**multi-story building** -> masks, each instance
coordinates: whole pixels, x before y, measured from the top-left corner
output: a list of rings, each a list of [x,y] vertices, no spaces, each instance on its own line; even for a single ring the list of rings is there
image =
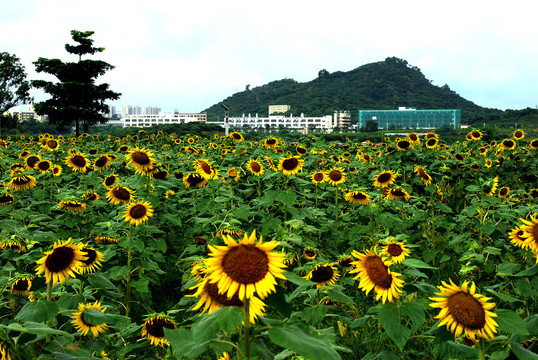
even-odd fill
[[[350,127],[351,123],[351,116],[349,111],[334,111],[333,118],[333,124],[332,122],[333,127],[341,129],[346,129]]]
[[[8,110],[8,111],[4,112],[4,115],[8,115],[14,117],[15,119],[16,117],[19,122],[26,121],[33,119],[39,121],[43,120],[46,116],[37,115],[37,114],[34,110],[33,102],[27,105],[27,111],[24,111],[18,108]]]
[[[283,128],[300,130],[305,131],[317,129],[320,130],[331,131],[333,127],[332,123],[333,119],[332,116],[328,115],[320,117],[305,117],[303,113],[299,116],[293,116],[293,113],[289,116],[277,116],[273,115],[268,117],[259,117],[258,114],[254,116],[244,114],[240,117],[228,117],[228,126],[232,129],[239,129],[248,128],[252,129],[256,128],[271,129],[278,129]],[[221,125],[225,125],[222,122]]]
[[[454,129],[459,129],[461,125],[461,110],[457,109],[429,110],[418,110],[414,108],[409,108],[401,107],[397,110],[359,110],[358,121],[358,128],[366,127],[366,122],[370,120],[376,121],[381,129],[399,128],[418,129],[431,129],[438,128],[447,124],[453,126]]]
[[[146,115],[142,114],[136,115],[124,115],[121,120],[123,127],[147,127],[156,125],[188,123],[193,122],[207,122],[207,113],[167,113],[159,112],[157,115],[151,114]]]
[[[161,112],[161,108],[157,107],[149,106],[147,106],[143,108],[142,114],[147,115],[156,115],[160,113]]]
[[[142,114],[142,110],[140,106],[135,106],[127,105],[123,107],[122,114],[123,116],[128,115],[138,115]]]
[[[268,108],[268,115],[270,116],[275,113],[284,113],[290,110],[292,106],[288,105],[269,105]]]

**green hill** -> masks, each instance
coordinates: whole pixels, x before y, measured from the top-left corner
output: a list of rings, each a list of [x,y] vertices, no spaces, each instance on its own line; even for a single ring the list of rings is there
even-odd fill
[[[349,110],[355,123],[357,119],[359,109],[396,109],[400,106],[412,107],[420,109],[461,109],[462,122],[472,122],[477,116],[482,119],[501,114],[500,110],[481,107],[460,96],[446,85],[441,87],[433,85],[422,73],[419,68],[408,64],[405,60],[394,57],[390,57],[383,61],[364,65],[351,71],[330,73],[325,70],[320,70],[318,78],[308,82],[300,83],[292,79],[277,80],[270,83],[234,94],[222,101],[230,110],[230,116],[240,116],[244,114],[267,116],[268,105],[286,104],[291,106],[291,113],[298,115],[303,112],[307,116],[319,116],[332,114],[336,110]],[[209,121],[215,121],[223,118],[223,108],[216,104],[205,110]]]

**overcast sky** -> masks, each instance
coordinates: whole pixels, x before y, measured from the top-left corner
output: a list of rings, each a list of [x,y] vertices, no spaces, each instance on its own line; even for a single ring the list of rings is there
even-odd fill
[[[319,70],[348,71],[368,63],[381,61],[390,56],[399,57],[420,68],[423,74],[437,86],[448,84],[452,90],[481,106],[503,109],[518,109],[538,106],[538,46],[537,5],[536,1],[456,0],[446,2],[402,0],[368,1],[301,1],[297,0],[247,1],[211,1],[157,0],[149,1],[97,0],[87,1],[65,0],[20,0],[3,2],[0,12],[0,50],[17,55],[26,68],[29,79],[54,79],[35,72],[34,61],[41,57],[74,61],[78,59],[65,51],[64,45],[71,42],[70,30],[94,31],[94,45],[107,48],[104,52],[89,58],[105,60],[116,67],[96,81],[109,83],[112,90],[122,93],[120,100],[113,103],[120,112],[123,105],[158,106],[164,111],[196,112],[201,111],[244,89],[248,83],[251,88],[285,78],[305,82],[316,78]],[[46,100],[47,95],[35,92],[36,101]]]

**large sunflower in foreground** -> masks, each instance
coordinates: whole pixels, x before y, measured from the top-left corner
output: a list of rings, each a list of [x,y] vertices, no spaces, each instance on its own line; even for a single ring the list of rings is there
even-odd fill
[[[206,261],[210,281],[218,284],[219,293],[226,294],[230,299],[236,292],[240,300],[252,297],[256,292],[261,299],[275,291],[276,278],[286,279],[283,274],[285,266],[283,262],[284,254],[272,251],[279,244],[274,240],[262,244],[262,235],[256,244],[256,234],[254,230],[249,237],[246,233],[243,239],[237,242],[230,236],[224,236],[225,246],[209,246],[211,256]]]
[[[383,188],[388,186],[394,183],[396,178],[396,174],[394,171],[390,170],[384,170],[386,171],[382,171],[375,175],[374,180],[374,186],[377,187]]]
[[[278,166],[278,170],[283,172],[284,175],[294,175],[298,173],[302,168],[304,163],[304,160],[299,158],[298,156],[290,156],[292,157],[282,158],[280,161]]]
[[[78,152],[66,158],[65,162],[73,171],[85,173],[91,165],[89,161],[83,153]]]
[[[333,263],[328,263],[324,264],[316,265],[304,278],[313,282],[316,283],[316,288],[320,289],[325,287],[327,285],[334,285],[340,276],[337,269],[333,265]]]
[[[230,297],[225,294],[219,293],[219,288],[217,283],[211,283],[208,278],[203,278],[198,284],[190,289],[196,289],[196,292],[192,295],[187,295],[187,297],[200,297],[199,301],[192,310],[195,311],[203,306],[202,313],[208,312],[209,314],[225,306],[234,306],[244,308],[244,302],[239,297],[237,292]],[[261,300],[255,296],[249,297],[249,317],[251,323],[255,323],[258,317],[265,315],[265,308],[266,304]]]
[[[392,303],[395,299],[399,298],[402,292],[403,282],[400,278],[401,274],[389,270],[390,262],[382,258],[375,249],[365,251],[365,253],[360,253],[354,250],[351,254],[359,260],[352,262],[355,268],[349,273],[358,273],[353,279],[360,279],[359,289],[365,291],[366,295],[373,289],[376,293],[376,300],[382,299],[383,305],[387,300]]]
[[[345,200],[353,204],[368,205],[370,202],[370,196],[366,193],[362,191],[356,190],[355,191],[351,191],[345,194]]]
[[[81,250],[80,245],[72,243],[70,238],[65,241],[56,241],[52,250],[45,252],[43,257],[35,262],[39,265],[35,270],[38,275],[44,272],[47,283],[52,282],[53,287],[57,283],[63,284],[71,277],[75,277],[85,257]]]
[[[264,166],[257,160],[253,159],[249,159],[247,163],[247,170],[252,174],[256,176],[262,176],[265,171]]]
[[[127,205],[125,210],[124,221],[130,223],[128,224],[137,226],[142,224],[146,222],[149,218],[153,216],[153,209],[150,203],[142,201],[137,201],[139,202],[134,202]]]
[[[6,184],[6,187],[13,190],[13,191],[26,190],[34,187],[38,184],[36,178],[31,175],[19,174],[17,174],[12,177],[10,181]]]
[[[106,195],[107,200],[114,205],[127,204],[133,200],[133,190],[121,185],[116,185],[109,190]]]
[[[11,360],[11,359],[10,355],[8,351],[0,341],[0,359],[3,360]]]
[[[489,303],[490,298],[484,296],[476,293],[476,287],[474,282],[465,281],[460,289],[451,279],[449,284],[442,281],[443,286],[438,286],[440,292],[434,294],[438,296],[430,297],[433,302],[429,306],[442,309],[435,318],[440,320],[439,327],[446,325],[447,329],[454,334],[455,338],[460,337],[463,333],[468,338],[476,342],[477,337],[487,339],[494,339],[498,324],[492,319],[498,315],[490,311],[495,307],[495,303]]]
[[[101,333],[105,332],[108,328],[108,324],[104,323],[96,325],[93,325],[86,321],[84,316],[84,312],[89,309],[94,309],[103,313],[105,312],[106,308],[101,309],[101,305],[99,301],[95,301],[94,303],[79,303],[78,308],[78,312],[74,312],[71,317],[72,318],[71,322],[77,331],[81,333],[81,335],[86,336],[90,331],[95,338]]]
[[[327,170],[325,173],[325,180],[334,186],[344,183],[346,179],[346,175],[343,168],[341,167],[337,167]]]
[[[164,328],[171,329],[177,329],[175,321],[170,317],[166,315],[161,313],[162,314],[151,314],[147,316],[143,327],[141,331],[141,335],[148,338],[151,344],[155,346],[159,346],[169,345],[169,343],[165,336],[164,332]]]
[[[129,150],[128,154],[126,156],[127,161],[128,159],[128,164],[134,166],[136,174],[145,175],[152,170],[155,164],[155,159],[153,158],[154,154],[150,151],[144,148],[140,148],[137,146],[134,148]]]

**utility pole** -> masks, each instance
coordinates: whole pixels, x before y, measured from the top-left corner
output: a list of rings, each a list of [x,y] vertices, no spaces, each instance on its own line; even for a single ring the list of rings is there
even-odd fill
[[[223,103],[219,104],[225,111],[224,128],[225,126],[225,136],[228,136],[229,134],[229,123],[228,125],[229,117],[229,108],[223,104],[221,104]]]

